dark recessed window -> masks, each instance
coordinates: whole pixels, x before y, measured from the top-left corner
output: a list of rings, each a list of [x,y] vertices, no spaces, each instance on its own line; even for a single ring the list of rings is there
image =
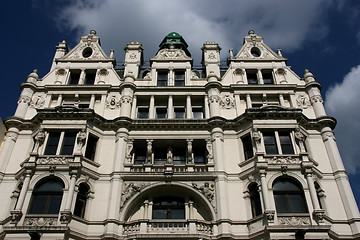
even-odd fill
[[[282,152],[284,154],[294,154],[294,151],[291,139],[290,134],[289,132],[279,132],[279,136]]]
[[[43,181],[37,186],[35,188],[32,195],[32,198],[29,210],[29,214],[58,214],[60,207],[62,199],[64,184],[60,179],[55,178],[51,178]]]
[[[168,71],[158,71],[157,87],[158,86],[167,86],[168,84]]]
[[[174,110],[175,118],[185,118],[185,108],[181,107],[180,109],[180,107],[176,107]]]
[[[303,191],[301,187],[298,183],[291,179],[285,178],[279,178],[274,182],[273,187],[273,191],[276,208],[278,213],[308,213],[308,211]]]
[[[258,82],[257,73],[254,71],[248,71],[246,72],[248,84],[258,84]]]
[[[65,132],[62,145],[60,152],[60,155],[72,155],[73,153],[74,146],[76,137],[76,132]]]
[[[58,145],[60,137],[61,132],[50,132],[48,138],[44,153],[46,155],[56,155]]]
[[[77,85],[79,83],[80,75],[80,71],[72,71],[70,72],[69,81],[69,85]]]
[[[264,84],[274,84],[274,81],[273,76],[271,70],[263,70],[262,73],[263,80]]]
[[[63,155],[72,155],[73,153],[74,146],[76,137],[76,132],[65,132],[61,138],[61,132],[50,132],[49,135],[45,149],[44,154],[47,155],[54,155],[58,154]]]
[[[251,184],[251,185],[249,188],[250,199],[252,212],[252,216],[254,217],[258,216],[262,214],[262,210],[260,198],[259,190],[257,185],[255,184]]]
[[[177,71],[173,72],[175,73],[175,86],[184,86],[185,84],[185,71]]]
[[[161,197],[163,198],[158,198],[154,199],[153,204],[153,219],[185,219],[185,206],[184,199],[180,198],[170,197]]]
[[[134,154],[135,152],[134,160],[134,164],[137,165],[141,165],[145,163],[146,161],[146,156],[147,150],[146,146],[138,146],[134,148]]]
[[[90,134],[89,134],[88,138],[87,143],[85,154],[85,157],[91,160],[94,160],[95,158],[96,148],[98,140],[98,138]]]
[[[149,118],[149,108],[147,107],[138,107],[138,111],[137,118],[144,119]]]
[[[256,48],[258,47],[253,47],[251,50],[251,55],[255,57],[260,57],[261,53],[260,49]]]
[[[95,82],[96,72],[95,70],[87,70],[85,75],[85,79],[84,84],[87,85],[94,85]]]
[[[263,135],[265,148],[266,154],[278,154],[278,150],[276,141],[275,134],[274,132],[264,132]]]
[[[242,140],[244,153],[245,159],[246,160],[253,157],[254,156],[253,152],[253,148],[252,141],[250,134],[247,135],[240,140]]]
[[[167,118],[167,108],[163,107],[159,107],[157,108],[156,109],[156,118],[162,119]]]
[[[192,107],[192,117],[195,119],[202,119],[204,116],[203,111],[203,107]]]
[[[82,56],[85,58],[87,58],[91,56],[93,52],[92,48],[90,47],[88,47],[84,49],[82,53]]]
[[[203,141],[198,140],[194,140],[193,144],[192,145],[192,150],[194,157],[194,163],[197,164],[201,165],[202,164],[206,164],[207,160],[206,156],[207,156],[206,144],[205,141],[201,140]]]
[[[154,163],[160,165],[166,164],[167,162],[167,147],[155,147],[154,150]]]
[[[89,192],[89,188],[86,184],[82,183],[81,183],[79,187],[78,192],[76,199],[74,211],[74,215],[79,217],[83,218],[85,214],[86,204]]]
[[[176,165],[182,165],[186,163],[186,148],[184,147],[177,147],[175,148],[174,146],[173,151],[173,163]]]

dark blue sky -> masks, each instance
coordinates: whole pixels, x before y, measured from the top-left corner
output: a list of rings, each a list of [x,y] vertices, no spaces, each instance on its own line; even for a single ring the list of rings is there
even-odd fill
[[[1,39],[2,52],[1,65],[1,77],[2,85],[0,97],[1,108],[0,117],[3,119],[14,114],[20,92],[19,86],[33,69],[37,69],[40,77],[44,76],[50,68],[56,45],[61,41],[65,39],[70,47],[74,47],[79,41],[79,36],[86,34],[93,28],[97,30],[105,51],[108,55],[110,48],[114,48],[118,57],[118,63],[122,62],[122,54],[124,46],[130,41],[139,41],[144,43],[146,61],[154,54],[160,41],[168,32],[178,31],[190,44],[199,40],[199,36],[206,35],[210,41],[217,41],[223,48],[221,55],[224,61],[228,55],[228,46],[237,50],[241,47],[242,39],[249,29],[253,28],[273,49],[282,48],[283,55],[289,59],[288,63],[298,75],[303,76],[304,69],[308,68],[323,86],[322,93],[324,97],[326,92],[337,84],[341,84],[344,78],[352,69],[360,64],[360,28],[359,24],[360,16],[360,1],[328,1],[321,6],[313,4],[313,8],[320,8],[311,10],[311,1],[303,1],[305,5],[309,5],[309,9],[304,6],[304,11],[292,16],[276,16],[272,19],[273,12],[262,18],[250,19],[248,15],[246,20],[242,21],[233,16],[221,15],[224,6],[206,8],[199,6],[196,13],[203,17],[198,19],[194,18],[194,25],[187,25],[177,21],[178,16],[166,15],[161,16],[154,10],[148,8],[144,10],[125,2],[119,8],[119,15],[109,10],[109,16],[100,14],[105,12],[104,7],[110,0],[94,1],[94,4],[83,4],[87,1],[33,0],[35,1],[4,1],[0,9],[3,35]],[[359,171],[352,170],[349,177],[358,203],[360,202],[360,188]],[[131,9],[138,14],[148,14],[146,20],[136,21],[137,14],[131,19],[122,19],[120,13]],[[201,45],[205,40],[194,48],[190,48],[191,53],[195,56],[195,66],[200,64]],[[223,28],[212,35],[203,27],[212,22]],[[249,1],[244,1],[244,8],[260,8],[261,3],[253,7]],[[350,136],[336,140],[350,144],[354,144]],[[158,26],[151,26],[162,22],[161,17],[166,18],[168,25]],[[233,39],[230,35],[226,38],[219,36],[223,33],[231,34],[237,32]],[[359,111],[359,102],[356,102],[350,111]],[[213,18],[207,18],[206,10],[211,11],[218,11],[211,14]],[[184,1],[184,11],[188,11],[186,4],[193,8],[189,2]],[[217,2],[240,5],[230,0]],[[291,12],[295,6],[288,6],[287,10]],[[171,8],[169,1],[165,8]],[[228,15],[233,13],[227,7]],[[195,15],[187,14],[188,19]],[[313,21],[302,25],[301,21],[306,22]],[[277,23],[284,20],[289,23]],[[295,46],[288,41],[296,42]],[[356,124],[357,132],[360,127]],[[267,8],[263,6],[265,14]],[[148,42],[154,42],[151,46]],[[332,114],[336,117],[336,111]]]

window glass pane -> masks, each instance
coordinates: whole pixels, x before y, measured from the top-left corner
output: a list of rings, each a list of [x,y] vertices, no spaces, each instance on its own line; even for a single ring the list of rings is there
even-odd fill
[[[168,78],[168,71],[158,71],[158,77],[157,86],[167,86]]]
[[[154,158],[155,164],[165,164],[167,161],[167,148],[155,148],[154,151]]]
[[[70,74],[69,81],[69,85],[77,85],[79,81],[80,77],[80,73],[78,72],[71,72]]]
[[[94,85],[96,74],[96,72],[94,71],[86,71],[85,80],[85,84],[88,85]]]
[[[257,76],[256,72],[246,72],[247,76],[248,84],[257,84],[258,82]]]
[[[149,117],[149,109],[146,107],[139,107],[138,109],[138,113],[137,118],[139,118],[144,119]]]
[[[261,205],[260,196],[258,189],[258,188],[254,183],[249,189],[250,195],[251,205],[253,217],[257,216],[262,214],[262,209]]]
[[[185,152],[186,154],[186,149],[184,148],[174,148],[173,151],[173,160],[174,164],[184,164],[186,163],[185,158],[186,160]]]
[[[47,196],[41,195],[34,195],[33,194],[32,205],[29,211],[30,214],[40,214],[44,213],[44,210],[46,202]]]
[[[61,205],[62,195],[49,195],[48,198],[48,211],[45,213],[51,214],[55,214],[59,213],[60,205]]]
[[[175,71],[175,86],[184,86],[185,84],[185,71]]]
[[[294,154],[294,152],[291,140],[290,133],[288,132],[279,132],[279,136],[281,145],[282,153],[285,154]]]
[[[274,183],[273,188],[276,191],[302,191],[296,184],[291,181],[284,179],[279,179]]]
[[[167,116],[167,109],[165,108],[156,108],[156,118],[161,118],[159,119],[166,118]]]
[[[165,209],[153,209],[153,219],[167,219],[167,210]]]
[[[147,151],[146,147],[136,147],[135,149],[134,147],[135,158],[134,156],[135,160],[134,158],[134,164],[143,164],[145,163],[146,155],[146,151]]]
[[[60,153],[62,155],[72,155],[76,137],[76,133],[74,132],[65,132],[63,141],[62,146]]]
[[[89,133],[87,144],[85,153],[85,157],[91,160],[94,160],[96,149],[98,138],[90,134]]]
[[[50,132],[49,135],[47,143],[44,154],[47,155],[55,155],[56,153],[56,152],[60,137],[60,132]]]
[[[276,206],[276,211],[279,213],[287,213],[291,212],[289,211],[288,198],[287,200],[286,196],[282,195],[276,195],[278,194],[274,195],[274,198]]]
[[[172,209],[171,212],[171,219],[185,219],[185,213],[184,209]]]
[[[263,132],[264,142],[266,154],[278,154],[278,152],[276,144],[275,136],[273,132]]]
[[[38,186],[34,191],[39,192],[45,192],[49,191],[54,192],[62,192],[64,187],[63,183],[61,181],[54,179],[49,179],[51,180],[47,180]]]
[[[202,119],[203,117],[203,108],[201,107],[193,107],[192,110],[192,114],[194,119]]]
[[[185,118],[185,109],[183,108],[176,108],[174,109],[175,117],[176,118]]]
[[[298,194],[293,194],[289,195],[290,208],[291,212],[296,213],[307,213],[307,208],[305,202],[305,200],[302,194],[300,193]]]
[[[253,151],[252,140],[250,135],[248,135],[242,138],[242,140],[244,153],[245,159],[249,159],[249,158],[253,157]]]
[[[264,84],[272,84],[274,83],[272,73],[271,71],[264,71],[262,72],[263,80]]]

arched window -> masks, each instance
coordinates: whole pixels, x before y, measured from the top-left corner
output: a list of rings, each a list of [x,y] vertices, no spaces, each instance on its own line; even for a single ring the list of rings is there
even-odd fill
[[[171,197],[162,197],[154,199],[153,204],[153,219],[185,219],[185,207],[184,200],[183,198]]]
[[[32,195],[32,199],[29,210],[29,214],[58,214],[60,207],[62,199],[64,184],[60,179],[56,178],[48,178],[36,186],[34,190]]]
[[[298,183],[291,179],[287,178],[279,178],[274,182],[273,187],[273,191],[276,207],[277,213],[308,213],[308,211],[303,191],[301,187]]]
[[[254,183],[249,186],[250,201],[251,203],[252,215],[253,217],[258,216],[262,214],[262,209],[261,204],[259,191],[258,186]]]
[[[79,186],[78,192],[75,204],[74,213],[74,215],[79,217],[83,218],[85,213],[86,204],[89,192],[89,188],[86,184],[82,183]]]

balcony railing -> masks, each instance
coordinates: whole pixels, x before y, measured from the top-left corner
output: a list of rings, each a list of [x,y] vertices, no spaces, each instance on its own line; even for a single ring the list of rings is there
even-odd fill
[[[214,169],[214,165],[208,164],[202,164],[196,165],[198,164],[185,165],[165,164],[164,165],[150,164],[136,165],[128,164],[124,167],[128,170],[132,172],[139,172],[137,173],[146,172],[155,172],[162,173],[166,171],[171,171],[175,173],[197,172],[206,172],[213,171]]]

